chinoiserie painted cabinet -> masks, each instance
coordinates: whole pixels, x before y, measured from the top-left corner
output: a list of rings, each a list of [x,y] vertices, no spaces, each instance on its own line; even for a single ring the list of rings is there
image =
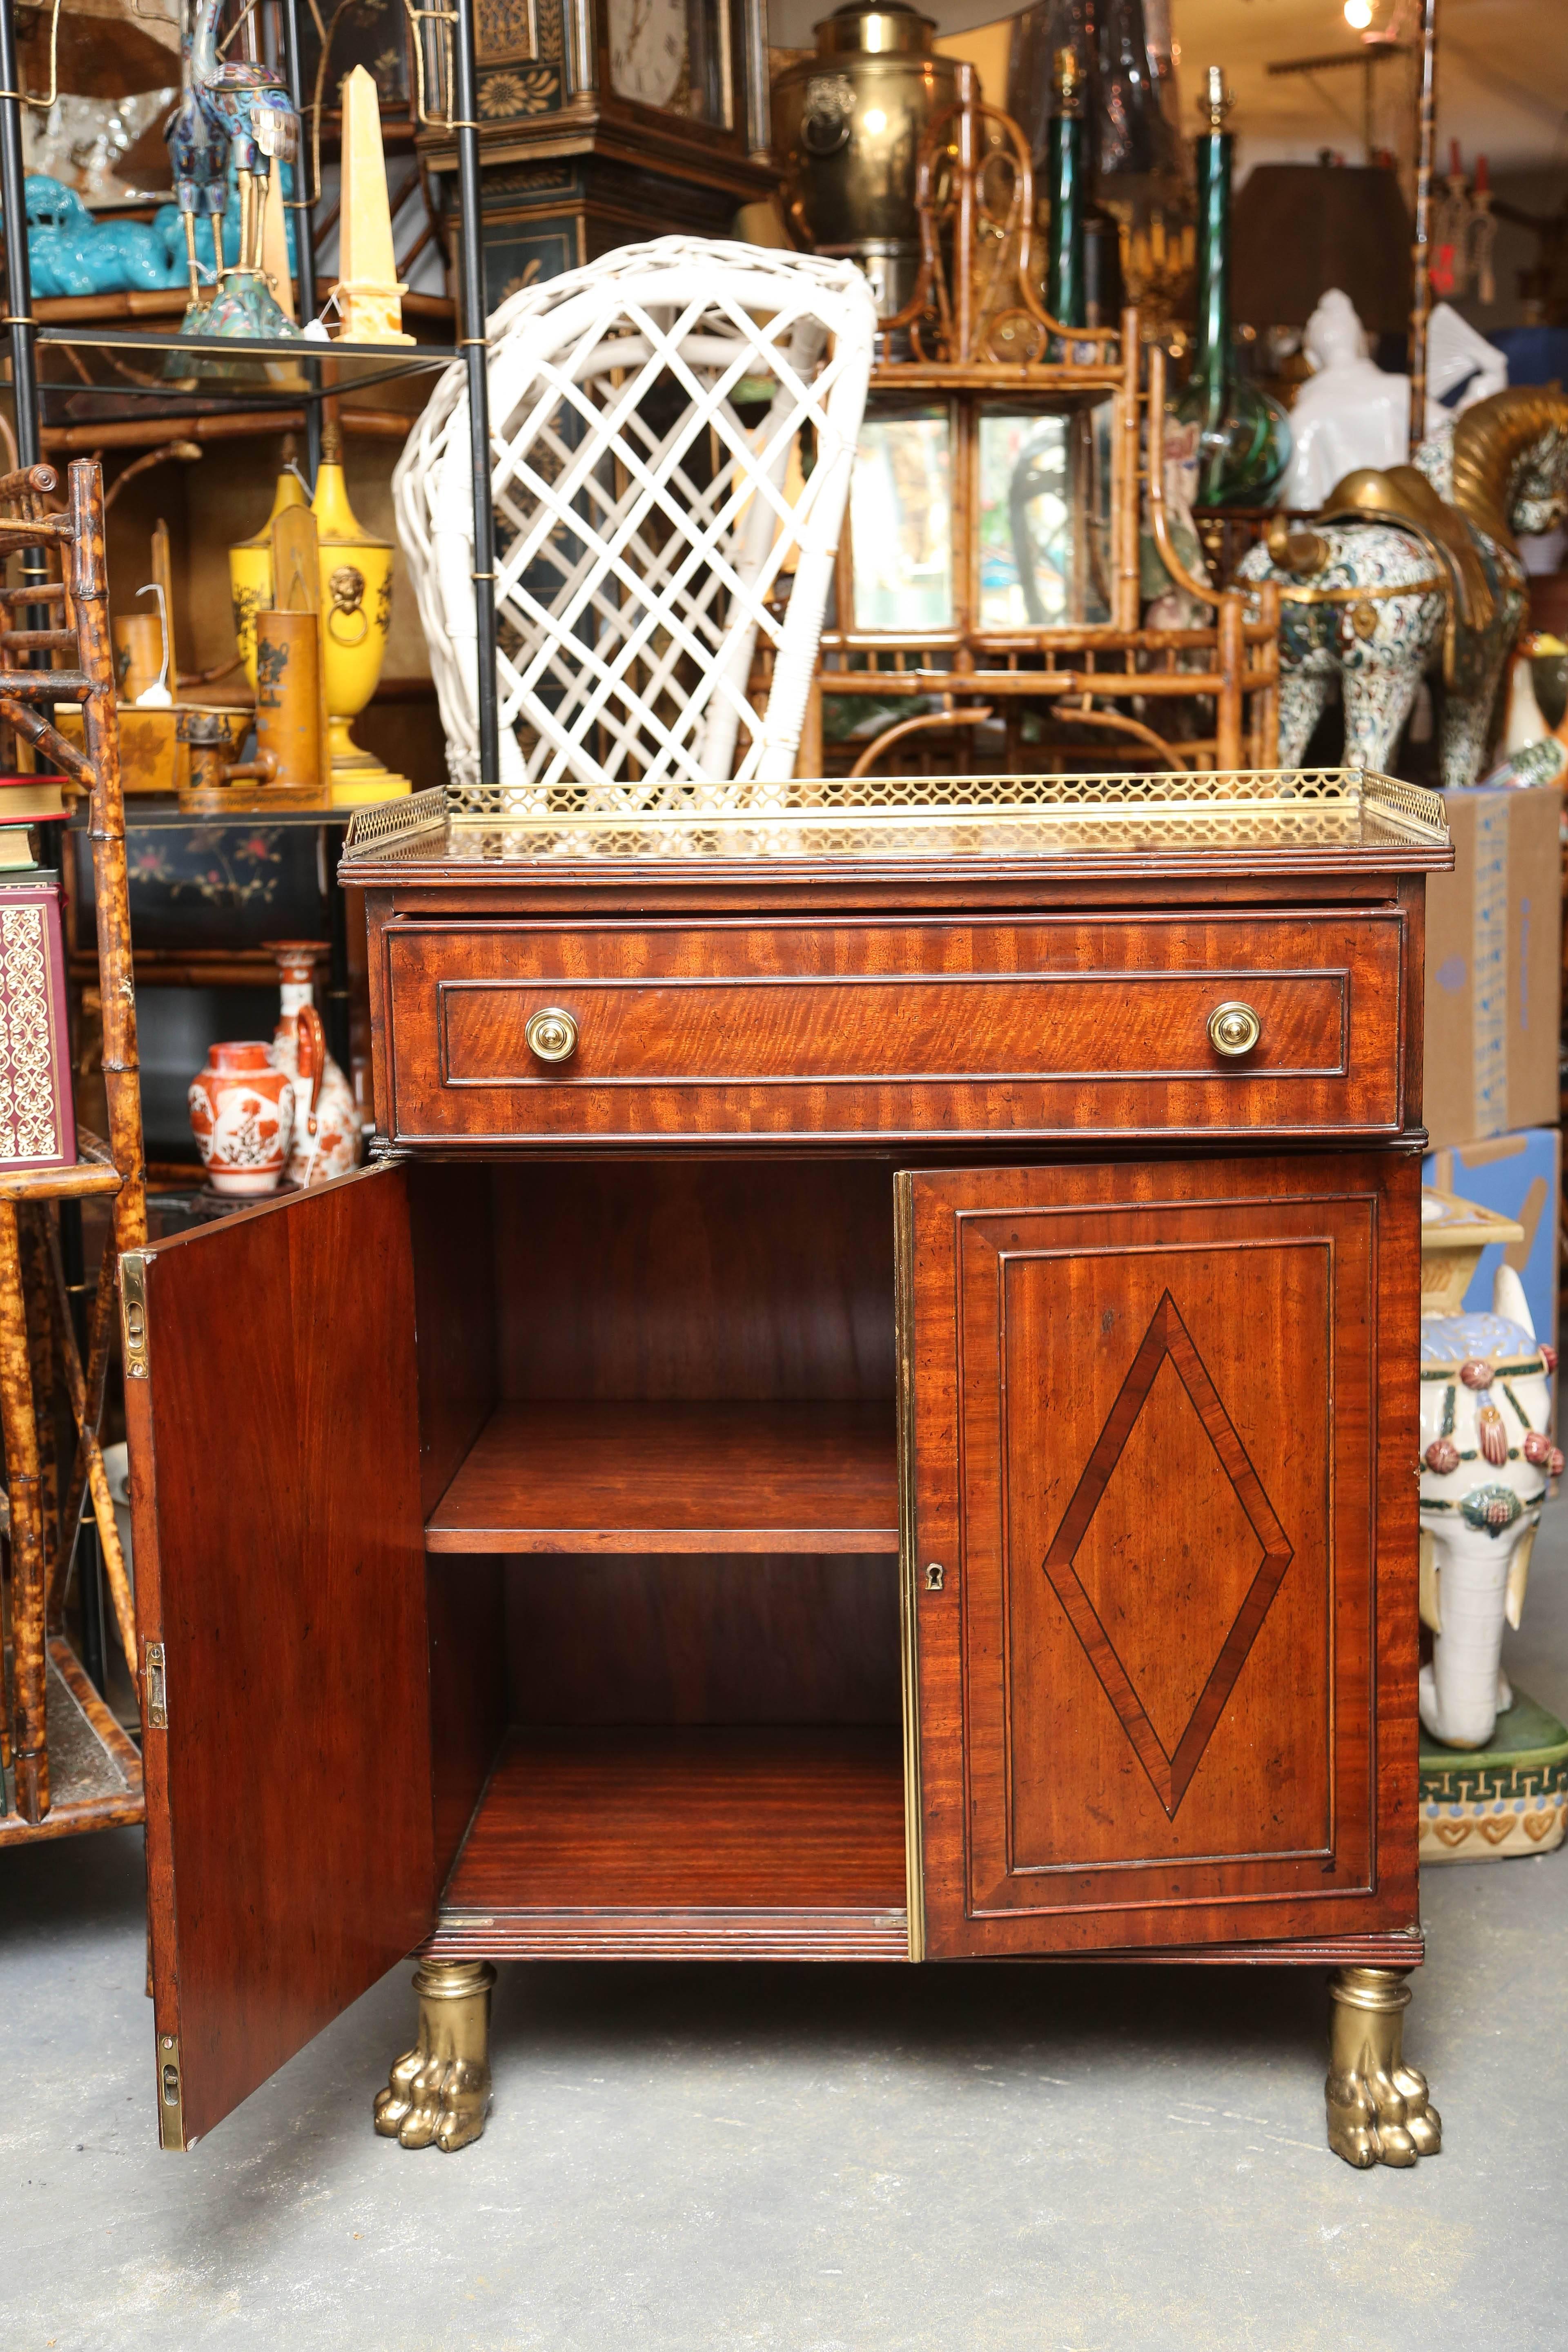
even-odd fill
[[[1416,1965],[1416,1434],[1423,887],[1451,858],[1438,801],[1359,772],[1224,776],[705,789],[676,811],[424,797],[355,819],[342,879],[366,895],[380,1145],[373,1170],[127,1258],[124,1290],[141,1623],[160,2121],[165,2146],[190,2146],[400,1956],[418,1952],[419,2037],[378,2102],[377,2126],[412,2145],[459,2146],[484,2124],[491,1962],[565,1955],[942,1960],[1093,1955],[1332,1965],[1330,2141],[1358,2165],[1434,2150],[1438,2124],[1399,2049],[1405,1973]]]

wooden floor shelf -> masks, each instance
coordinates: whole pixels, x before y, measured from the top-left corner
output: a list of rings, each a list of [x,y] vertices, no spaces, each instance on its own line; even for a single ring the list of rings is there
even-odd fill
[[[447,1884],[434,1951],[459,1956],[469,1938],[486,1952],[511,1956],[905,1957],[907,1932],[902,1755],[899,1727],[513,1729],[506,1743]]]
[[[896,1448],[892,1404],[835,1402],[601,1402],[504,1403],[496,1409],[426,1524],[428,1551],[496,1553],[782,1552],[898,1553]]]

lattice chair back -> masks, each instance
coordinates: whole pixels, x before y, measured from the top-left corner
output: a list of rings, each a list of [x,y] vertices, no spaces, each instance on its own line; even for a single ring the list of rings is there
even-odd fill
[[[517,297],[491,323],[490,374],[503,782],[510,806],[579,804],[675,807],[693,783],[783,782],[794,773],[868,380],[877,316],[867,282],[852,264],[742,246],[671,237],[622,250]],[[466,408],[455,381],[433,403],[397,470],[398,509],[458,781],[475,775],[473,551]]]

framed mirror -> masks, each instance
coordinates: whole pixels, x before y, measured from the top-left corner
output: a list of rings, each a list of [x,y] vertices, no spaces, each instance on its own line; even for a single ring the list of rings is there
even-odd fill
[[[974,609],[981,633],[1109,625],[1111,615],[1110,557],[1111,401],[1108,398],[1089,406],[1051,414],[1017,406],[984,405],[976,415],[976,521]]]
[[[849,491],[854,628],[920,635],[951,629],[953,624],[953,438],[952,412],[946,403],[870,410],[863,424]]]

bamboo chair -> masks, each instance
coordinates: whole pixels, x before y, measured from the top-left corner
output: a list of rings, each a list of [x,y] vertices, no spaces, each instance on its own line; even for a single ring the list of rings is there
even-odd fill
[[[74,1167],[0,1171],[0,1402],[9,1502],[12,1704],[0,1732],[11,1754],[17,1811],[0,1820],[0,1844],[47,1824],[46,1834],[142,1818],[142,1783],[137,1754],[92,1691],[63,1637],[64,1596],[85,1498],[90,1497],[121,1641],[133,1675],[138,1668],[133,1601],[99,1443],[121,1255],[146,1242],[145,1187],[120,756],[105,556],[101,469],[95,460],[72,462],[65,511],[50,510],[58,476],[44,464],[0,477],[0,556],[24,555],[22,585],[0,587],[0,719],[87,793],[96,904],[109,1143],[80,1131]],[[50,1665],[121,1769],[125,1789],[61,1807],[52,1820],[47,1696]],[[76,1341],[52,1204],[95,1195],[111,1202],[111,1221],[89,1320],[85,1366]],[[53,1368],[62,1370],[76,1434],[74,1463],[58,1519],[46,1507],[53,1459],[39,1444],[39,1403]],[[84,720],[81,749],[65,740],[50,721],[54,703],[79,702]],[[63,656],[70,667],[24,667],[27,656]],[[0,1675],[0,1717],[5,1717],[4,1675]],[[61,576],[43,576],[52,556]]]

